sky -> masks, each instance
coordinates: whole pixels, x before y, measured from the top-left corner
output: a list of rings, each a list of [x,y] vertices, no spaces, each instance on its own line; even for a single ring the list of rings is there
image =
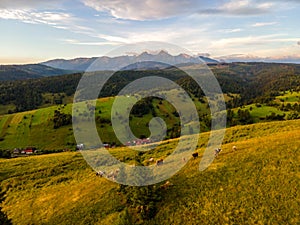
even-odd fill
[[[161,41],[177,45],[188,50],[193,54],[205,55],[218,59],[238,58],[243,59],[288,59],[295,60],[300,63],[300,30],[298,25],[300,10],[300,0],[217,0],[125,0],[50,0],[46,1],[30,0],[0,0],[0,64],[14,64],[35,63],[57,58],[69,59],[79,57],[93,57],[102,56],[121,45],[145,41]]]

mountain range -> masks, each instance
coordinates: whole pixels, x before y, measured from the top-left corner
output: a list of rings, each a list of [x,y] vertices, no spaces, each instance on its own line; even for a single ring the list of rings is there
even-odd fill
[[[112,70],[114,71],[127,69],[133,67],[129,65],[145,62],[145,61],[152,62],[156,65],[163,64],[175,65],[184,64],[195,64],[203,62],[207,64],[214,64],[219,63],[218,61],[207,57],[201,56],[192,56],[185,54],[181,54],[174,56],[165,51],[161,50],[158,54],[153,54],[146,52],[144,52],[139,55],[127,55],[115,57],[107,57],[107,56],[88,58],[79,58],[67,60],[63,59],[56,59],[45,62],[41,64],[55,68],[67,70],[87,71],[106,70]],[[147,64],[152,68],[157,68],[157,66]]]
[[[53,76],[68,74],[87,71],[103,71],[108,70],[112,71],[133,70],[151,70],[164,69],[173,66],[179,66],[192,64],[205,63],[209,65],[214,65],[219,63],[246,62],[264,62],[269,63],[273,62],[278,63],[294,63],[296,64],[300,62],[298,58],[282,58],[278,59],[268,58],[261,58],[249,55],[237,54],[220,57],[216,59],[210,58],[209,55],[192,56],[187,54],[172,55],[162,49],[159,53],[154,53],[144,52],[140,54],[111,57],[106,56],[87,58],[63,59],[55,59],[37,64],[15,65],[0,65],[0,81],[11,80],[17,80],[32,79]]]

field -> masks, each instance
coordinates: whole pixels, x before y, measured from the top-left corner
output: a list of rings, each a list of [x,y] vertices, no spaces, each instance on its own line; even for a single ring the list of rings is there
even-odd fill
[[[278,99],[282,102],[291,103],[299,103],[300,101],[300,93],[298,92],[293,92],[289,91],[282,93],[282,95],[275,98]]]
[[[284,92],[281,92],[279,96],[276,96],[274,100],[273,100],[267,104],[252,104],[233,109],[234,114],[236,119],[238,110],[248,110],[254,123],[260,122],[263,121],[268,120],[267,118],[273,115],[278,115],[283,117],[283,119],[289,119],[291,115],[295,114],[298,116],[299,112],[292,108],[297,104],[300,104],[300,92],[295,92],[288,91]],[[290,105],[290,108],[285,106]]]
[[[288,113],[283,111],[282,111],[277,108],[273,106],[268,106],[263,104],[258,106],[256,104],[252,104],[250,105],[244,106],[240,109],[245,110],[249,110],[250,114],[254,121],[255,122],[260,122],[260,121],[265,119],[265,118],[273,113],[281,115],[286,114]],[[235,113],[237,113],[238,109],[234,109]]]
[[[74,150],[76,145],[75,142],[72,125],[70,124],[54,129],[53,117],[56,110],[58,110],[63,113],[72,115],[72,104],[64,104],[20,113],[10,114],[0,116],[0,149],[4,149],[25,148],[29,146],[33,146],[43,150],[60,150],[69,149]],[[108,98],[103,98],[98,100],[95,111],[95,116],[97,123],[97,129],[102,141],[110,143],[114,142],[118,144],[118,140],[115,136],[111,124],[111,108],[115,99],[113,96]],[[167,128],[171,130],[175,123],[179,125],[179,118],[174,114],[175,110],[168,102],[164,100],[161,102],[157,99],[153,101],[153,105],[156,116],[163,118],[167,125]],[[148,124],[154,114],[150,112],[141,117],[139,116],[131,116],[130,125],[133,132],[138,138],[143,137],[147,137],[150,133],[148,128]],[[203,104],[196,100],[195,101],[196,107],[203,113],[207,112],[206,103]],[[90,113],[84,110],[77,113],[85,114],[87,115]],[[171,138],[172,132],[172,130],[166,138]],[[127,97],[123,97],[122,101],[128,101]],[[97,122],[97,118],[102,119]],[[205,123],[201,125],[205,128]]]
[[[67,125],[54,129],[53,119],[55,110],[59,110],[61,113],[72,114],[72,104],[58,105],[20,113],[0,115],[0,150],[4,149],[25,148],[29,146],[33,146],[43,150],[62,150],[69,149],[74,150],[76,146],[71,123]],[[169,139],[178,136],[178,128],[180,125],[180,119],[176,116],[174,107],[165,100],[161,101],[157,99],[152,100],[153,110],[142,116],[131,116],[130,121],[130,126],[136,137],[141,138],[149,136],[148,124],[154,115],[160,117],[166,122],[168,131],[166,138]],[[235,119],[238,120],[238,110],[248,110],[254,123],[266,121],[266,117],[273,115],[285,115],[283,119],[288,119],[290,115],[297,115],[289,119],[295,119],[299,117],[298,113],[291,108],[287,109],[290,111],[283,111],[280,107],[284,104],[290,103],[292,104],[299,103],[299,92],[281,92],[282,96],[277,96],[273,102],[278,105],[272,106],[264,104],[253,104],[233,109]],[[95,115],[97,126],[97,130],[103,142],[120,144],[111,125],[111,115],[110,113],[115,97],[104,98],[99,99],[95,111]],[[209,121],[207,114],[209,114],[209,110],[206,103],[201,103],[198,98],[192,97],[195,105],[199,113],[201,126],[201,131],[208,131]],[[128,102],[131,98],[123,97],[122,102]],[[90,113],[84,110],[79,113],[86,115]],[[227,95],[225,95],[226,102],[232,98]]]
[[[300,224],[300,194],[298,188],[300,184],[300,158],[299,154],[300,138],[299,128],[300,120],[272,122],[228,128],[223,142],[222,151],[218,158],[203,172],[199,172],[198,167],[209,133],[202,133],[198,146],[199,158],[190,160],[184,168],[169,180],[173,185],[161,192],[162,201],[158,203],[156,216],[151,220],[146,221],[142,224]],[[118,185],[103,178],[95,176],[95,172],[89,167],[78,152],[72,152],[12,159],[0,161],[1,187],[6,193],[6,199],[3,205],[4,210],[15,224],[121,224],[120,217],[125,211],[125,203],[124,196],[117,192]],[[150,157],[158,158],[166,157],[176,144],[176,139],[161,144],[157,151],[144,153],[142,158],[145,163]],[[122,148],[111,149],[112,154],[118,158],[127,157],[127,163],[133,159],[135,155]],[[237,151],[232,150],[233,145],[237,146]]]

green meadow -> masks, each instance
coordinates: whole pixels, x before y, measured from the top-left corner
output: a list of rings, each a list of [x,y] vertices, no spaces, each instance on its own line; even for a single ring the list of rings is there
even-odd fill
[[[73,129],[71,123],[67,125],[54,129],[53,117],[56,110],[66,114],[72,114],[72,103],[61,105],[48,107],[20,113],[8,114],[0,116],[0,149],[4,149],[25,148],[29,146],[33,146],[43,150],[62,150],[69,149],[74,150],[76,145],[73,133]],[[143,137],[147,137],[150,133],[148,127],[148,123],[153,117],[153,112],[157,115],[154,115],[160,117],[167,123],[167,129],[172,129],[176,123],[178,127],[180,123],[179,118],[174,114],[175,110],[173,106],[164,100],[153,99],[153,103],[153,111],[142,116],[136,116],[132,115],[130,121],[130,126],[133,132],[138,138]],[[119,143],[117,138],[111,125],[111,110],[115,97],[100,98],[96,104],[95,113],[96,122],[98,132],[103,142],[113,143],[111,142]],[[202,112],[208,112],[207,105],[206,103],[201,103],[195,99],[195,104],[198,110]],[[89,115],[89,111],[83,110],[77,113]],[[172,138],[172,130],[169,134],[166,138]],[[121,97],[124,102],[131,98]],[[201,125],[205,128],[205,123]]]
[[[4,149],[25,148],[29,146],[33,146],[43,150],[62,150],[69,149],[74,150],[76,146],[71,123],[67,125],[54,129],[53,119],[55,110],[58,110],[63,113],[72,115],[72,103],[54,106],[19,113],[0,115],[0,149]],[[174,114],[176,110],[171,104],[164,100],[153,99],[152,102],[153,108],[152,112],[148,112],[142,116],[131,115],[129,123],[133,133],[139,138],[146,137],[150,135],[148,127],[148,123],[154,116],[161,117],[167,125],[168,132],[166,139],[175,138],[178,134],[178,129],[173,127],[180,126],[180,118]],[[97,126],[97,130],[103,142],[120,144],[111,125],[111,109],[115,99],[114,97],[100,98],[96,103],[95,114],[96,122]],[[284,120],[294,111],[283,111],[277,106],[272,106],[264,104],[252,104],[233,109],[234,114],[234,118],[238,118],[238,110],[248,110],[254,123],[265,121],[266,117],[272,115],[285,115]],[[194,103],[199,113],[201,126],[201,131],[207,131],[209,121],[206,116],[209,112],[208,103],[201,103],[198,98],[192,97]],[[287,100],[298,102],[298,92],[292,93],[288,92],[275,98],[274,102],[280,104],[286,104]],[[121,101],[126,102],[131,99],[124,96]],[[84,115],[90,113],[84,110],[79,112]],[[231,99],[229,96],[225,95],[226,101]],[[285,99],[284,102],[278,103],[279,99]],[[120,115],[126,111],[120,111]]]
[[[292,103],[299,103],[300,101],[300,94],[299,92],[295,92],[288,91],[280,93],[282,94],[281,96],[277,96],[276,99],[280,100],[281,102]]]

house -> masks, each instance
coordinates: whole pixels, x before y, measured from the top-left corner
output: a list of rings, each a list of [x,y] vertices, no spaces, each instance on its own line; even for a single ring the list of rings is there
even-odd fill
[[[82,144],[77,144],[76,146],[76,150],[83,150],[84,148],[84,144],[80,143]]]
[[[150,138],[147,138],[143,139],[139,139],[132,141],[128,141],[126,144],[126,146],[132,146],[141,145],[148,144],[152,143],[152,140]]]
[[[36,149],[35,147],[27,147],[26,149],[21,151],[21,154],[24,154],[29,155],[35,153]]]
[[[22,151],[18,148],[16,148],[13,150],[13,154],[20,154],[21,152]]]
[[[34,152],[34,150],[32,149],[28,149],[24,150],[24,151],[26,155],[33,154]]]
[[[105,148],[110,148],[110,144],[106,143],[104,143],[103,146]]]

